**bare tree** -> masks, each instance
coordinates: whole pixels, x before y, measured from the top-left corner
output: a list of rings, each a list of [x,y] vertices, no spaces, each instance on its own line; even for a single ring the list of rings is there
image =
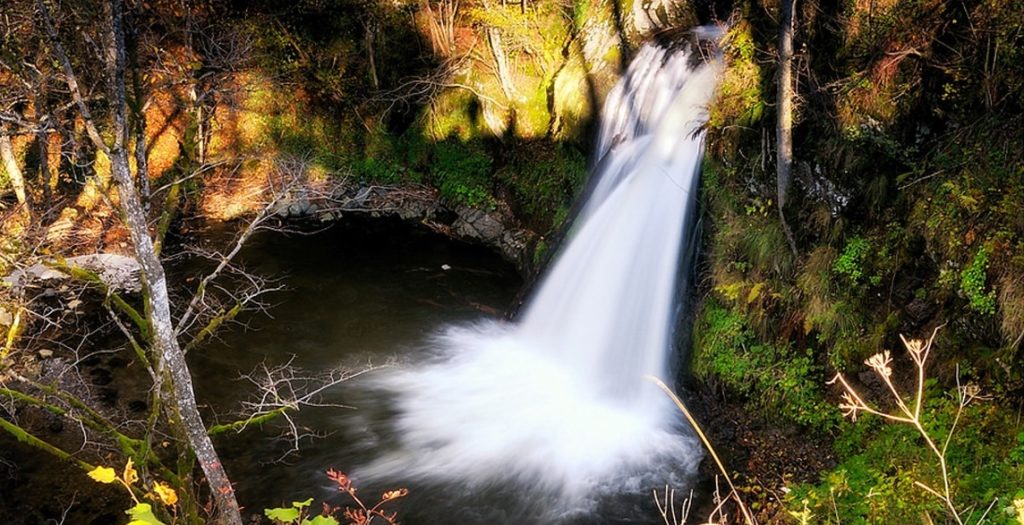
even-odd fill
[[[189,445],[206,476],[221,522],[231,525],[241,525],[242,519],[233,488],[207,432],[196,404],[191,375],[179,344],[171,315],[171,303],[163,266],[157,255],[147,222],[146,214],[132,175],[128,155],[128,122],[125,81],[125,72],[127,57],[123,24],[123,7],[120,0],[110,0],[104,7],[108,36],[103,51],[111,116],[112,146],[104,141],[91,112],[79,90],[74,69],[61,43],[48,8],[42,0],[37,0],[37,7],[44,23],[48,37],[63,68],[69,90],[74,98],[94,145],[110,159],[120,207],[136,257],[141,267],[148,332],[153,350],[151,355],[156,381],[164,387],[158,389],[165,407],[167,420],[181,426],[182,437]],[[147,178],[149,173],[139,173],[138,178]]]
[[[496,73],[503,93],[508,101],[512,102],[515,95],[515,90],[509,69],[508,62],[501,36],[500,28],[488,25],[485,30],[488,46],[494,59]],[[490,10],[495,9],[489,0],[484,0],[485,9]]]
[[[777,96],[777,204],[780,220],[790,248],[796,257],[798,253],[792,232],[785,219],[784,210],[786,194],[790,183],[793,163],[793,144],[792,133],[795,91],[793,76],[793,39],[795,15],[795,0],[782,0],[780,18],[778,87]]]

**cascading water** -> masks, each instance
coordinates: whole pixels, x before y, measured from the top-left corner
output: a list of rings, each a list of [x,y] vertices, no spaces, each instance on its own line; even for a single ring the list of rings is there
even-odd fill
[[[696,60],[689,47],[673,51],[647,44],[606,100],[591,191],[563,248],[518,321],[507,324],[489,322],[448,330],[436,340],[437,361],[383,376],[382,387],[396,396],[394,431],[399,445],[359,471],[360,475],[387,479],[394,476],[474,487],[513,483],[557,494],[565,509],[580,509],[585,496],[618,489],[669,463],[676,474],[691,472],[701,455],[698,444],[679,431],[678,416],[645,374],[665,378],[675,316],[676,286],[683,235],[692,219],[703,141],[702,127],[720,68],[718,58]]]

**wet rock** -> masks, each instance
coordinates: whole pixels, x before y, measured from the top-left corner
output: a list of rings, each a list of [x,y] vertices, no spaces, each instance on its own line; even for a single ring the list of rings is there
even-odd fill
[[[112,369],[124,368],[131,364],[129,360],[124,358],[115,356],[110,358],[107,362],[107,366]]]
[[[633,2],[632,11],[634,27],[640,34],[647,34],[678,25],[689,6],[689,2],[678,0],[637,0]]]
[[[64,431],[64,424],[63,420],[55,416],[50,418],[47,427],[50,432],[55,434]]]
[[[452,226],[455,233],[462,237],[485,242],[499,240],[505,231],[504,225],[495,217],[482,210],[468,207],[460,207],[457,211],[459,217]]]
[[[931,318],[935,310],[935,305],[930,301],[924,298],[915,298],[904,309],[908,319],[915,325],[919,325]]]

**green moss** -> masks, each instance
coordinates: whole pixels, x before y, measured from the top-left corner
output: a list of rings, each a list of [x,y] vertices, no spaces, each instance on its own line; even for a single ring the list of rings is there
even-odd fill
[[[527,219],[538,223],[542,230],[557,226],[567,218],[569,206],[582,187],[586,172],[586,161],[584,155],[575,147],[541,142],[516,143],[515,152],[504,167],[497,174],[499,180],[511,189],[514,203]]]
[[[987,272],[989,265],[989,254],[987,249],[983,247],[975,255],[971,263],[961,272],[960,285],[960,291],[968,298],[970,308],[978,312],[990,315],[995,313],[996,307],[996,296],[995,291],[986,289]]]
[[[483,131],[480,126],[482,119],[480,112],[479,103],[475,96],[467,90],[455,89],[449,89],[441,92],[431,105],[428,111],[424,128],[425,135],[433,140],[440,141],[453,137],[465,141],[473,140],[482,136]]]
[[[476,142],[463,143],[455,140],[447,140],[436,144],[430,171],[430,178],[439,189],[442,197],[456,203],[479,207],[490,207],[494,205],[493,189],[491,173],[493,160],[480,143]]]
[[[720,129],[730,126],[751,126],[760,121],[766,106],[766,101],[762,91],[762,69],[755,56],[756,50],[750,22],[740,21],[729,30],[726,42],[727,67],[719,86],[717,98],[710,107],[709,128]]]
[[[834,428],[839,422],[838,413],[829,407],[818,388],[822,381],[820,366],[815,365],[811,350],[797,351],[788,345],[780,346],[759,341],[742,314],[724,307],[712,299],[701,307],[695,326],[694,357],[693,371],[699,377],[707,379],[713,377],[731,390],[744,396],[754,409],[774,411],[787,420],[819,430]]]

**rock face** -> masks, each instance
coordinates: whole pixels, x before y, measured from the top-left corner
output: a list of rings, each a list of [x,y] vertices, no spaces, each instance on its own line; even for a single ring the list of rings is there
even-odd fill
[[[296,191],[276,205],[272,213],[283,219],[315,219],[321,222],[336,220],[346,214],[365,214],[377,217],[392,216],[427,227],[437,232],[457,239],[487,245],[499,251],[505,258],[524,270],[530,259],[527,255],[537,237],[536,233],[517,226],[515,218],[507,206],[499,205],[493,209],[483,209],[461,204],[453,204],[442,199],[436,189],[420,185],[396,186],[359,186],[339,187],[334,195],[325,196],[321,191],[315,198],[308,192]]]
[[[664,29],[678,26],[683,20],[689,6],[688,2],[680,0],[634,0],[632,7],[632,17],[635,30],[641,34],[650,34]]]
[[[493,242],[501,238],[505,230],[504,225],[494,216],[480,209],[476,209],[465,206],[457,206],[456,211],[458,217],[452,225],[453,231],[460,237],[474,239],[486,242]]]
[[[71,257],[63,260],[59,266],[56,261],[44,261],[22,269],[18,269],[2,279],[6,283],[16,290],[33,284],[44,283],[69,279],[69,275],[58,267],[63,266],[83,269],[95,274],[113,291],[124,291],[137,292],[141,290],[140,267],[137,261],[133,258],[122,255],[107,253],[98,253]]]

